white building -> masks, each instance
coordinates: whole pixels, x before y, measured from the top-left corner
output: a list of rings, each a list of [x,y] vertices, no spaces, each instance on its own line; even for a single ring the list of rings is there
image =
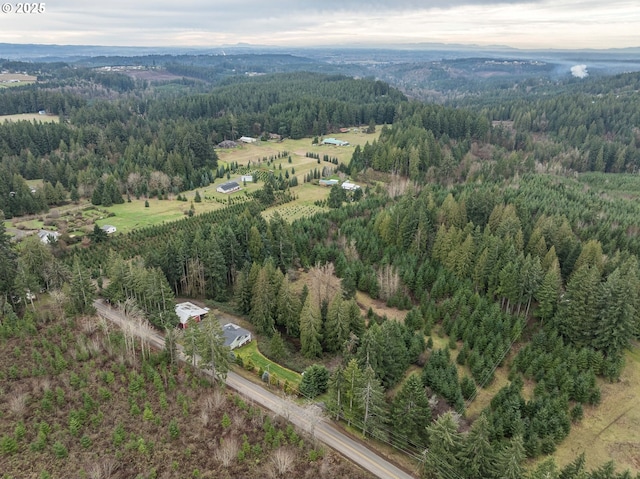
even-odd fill
[[[342,188],[349,191],[353,191],[359,189],[360,187],[359,185],[349,182],[350,181],[346,181],[342,183]]]
[[[38,232],[38,236],[43,244],[49,244],[49,243],[57,241],[57,240],[61,235],[60,233],[53,231],[41,230]]]
[[[191,319],[195,320],[196,322],[200,322],[209,311],[209,308],[202,308],[190,302],[185,302],[176,304],[175,311],[180,320],[180,327],[185,328],[187,327],[187,322]]]
[[[235,181],[231,181],[222,184],[216,188],[216,191],[222,193],[228,194],[240,190],[240,185]]]
[[[258,140],[255,138],[245,136],[241,136],[239,140],[241,142],[249,144],[252,143],[254,143]]]
[[[241,180],[244,184],[244,182],[251,183],[253,182],[253,175],[243,175],[241,176]]]
[[[116,232],[116,227],[112,225],[104,225],[100,228],[108,234],[112,234]]]

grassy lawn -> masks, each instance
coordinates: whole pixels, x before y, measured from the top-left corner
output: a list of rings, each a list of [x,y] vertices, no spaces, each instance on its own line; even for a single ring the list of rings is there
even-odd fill
[[[8,88],[18,86],[22,86],[35,83],[37,81],[37,77],[32,75],[28,75],[20,73],[0,73],[0,88]]]
[[[21,227],[21,229],[33,230],[40,229],[44,229],[44,221],[37,219],[33,219],[26,221],[17,221],[11,226],[17,227]],[[45,229],[57,229],[54,227],[48,227]]]
[[[292,387],[294,386],[297,388],[301,380],[301,375],[291,370],[285,368],[271,361],[261,354],[258,349],[256,341],[252,341],[244,346],[235,350],[234,353],[242,358],[245,363],[250,359],[255,366],[276,375],[281,381],[287,380]]]
[[[113,225],[117,228],[118,232],[127,232],[139,228],[160,224],[166,221],[174,221],[185,217],[185,211],[189,210],[191,203],[174,200],[165,200],[149,199],[149,208],[145,207],[145,199],[132,199],[131,203],[126,202],[122,204],[112,206],[104,209],[116,215],[114,216],[98,219],[95,222],[100,226],[107,224]],[[212,201],[202,201],[204,202],[194,204],[196,214],[210,211],[221,208],[225,205]]]

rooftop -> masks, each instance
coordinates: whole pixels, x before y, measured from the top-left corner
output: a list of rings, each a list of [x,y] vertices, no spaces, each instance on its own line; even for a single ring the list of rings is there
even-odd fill
[[[185,302],[176,304],[175,311],[179,318],[181,323],[185,324],[190,318],[203,315],[209,312],[209,308],[202,308],[190,302]]]
[[[223,334],[225,338],[225,345],[228,346],[239,336],[252,334],[247,330],[233,323],[228,323],[223,326]]]
[[[222,184],[217,188],[219,188],[223,190],[230,190],[235,188],[239,188],[239,184],[235,181],[231,181]]]

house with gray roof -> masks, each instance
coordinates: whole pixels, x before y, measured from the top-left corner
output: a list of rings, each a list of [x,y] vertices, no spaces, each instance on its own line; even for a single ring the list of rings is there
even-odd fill
[[[223,326],[223,333],[225,340],[225,346],[227,346],[232,350],[236,348],[240,347],[246,344],[252,340],[251,332],[233,323],[228,323]]]

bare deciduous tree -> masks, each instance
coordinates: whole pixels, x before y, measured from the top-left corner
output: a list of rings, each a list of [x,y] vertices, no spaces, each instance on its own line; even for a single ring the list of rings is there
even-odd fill
[[[9,398],[9,408],[10,412],[16,416],[21,417],[25,414],[26,410],[26,405],[29,398],[29,394],[22,392],[18,392],[16,391],[11,394]]]
[[[233,437],[227,438],[221,438],[221,443],[214,453],[214,457],[225,467],[229,467],[234,459],[237,457],[239,446],[237,438]]]
[[[270,458],[269,476],[273,478],[284,478],[292,469],[295,462],[295,453],[289,449],[284,447],[281,447],[273,452]]]
[[[341,284],[339,278],[335,277],[333,263],[328,263],[324,265],[318,264],[309,271],[312,286],[311,289],[318,302],[318,307],[321,307],[323,302],[329,302],[332,297],[340,290]]]
[[[98,463],[94,463],[88,468],[87,472],[90,479],[110,479],[118,469],[119,465],[115,459],[111,458],[107,458]]]
[[[395,267],[386,263],[378,272],[377,278],[380,289],[380,298],[386,301],[396,293],[400,287],[400,278]]]

